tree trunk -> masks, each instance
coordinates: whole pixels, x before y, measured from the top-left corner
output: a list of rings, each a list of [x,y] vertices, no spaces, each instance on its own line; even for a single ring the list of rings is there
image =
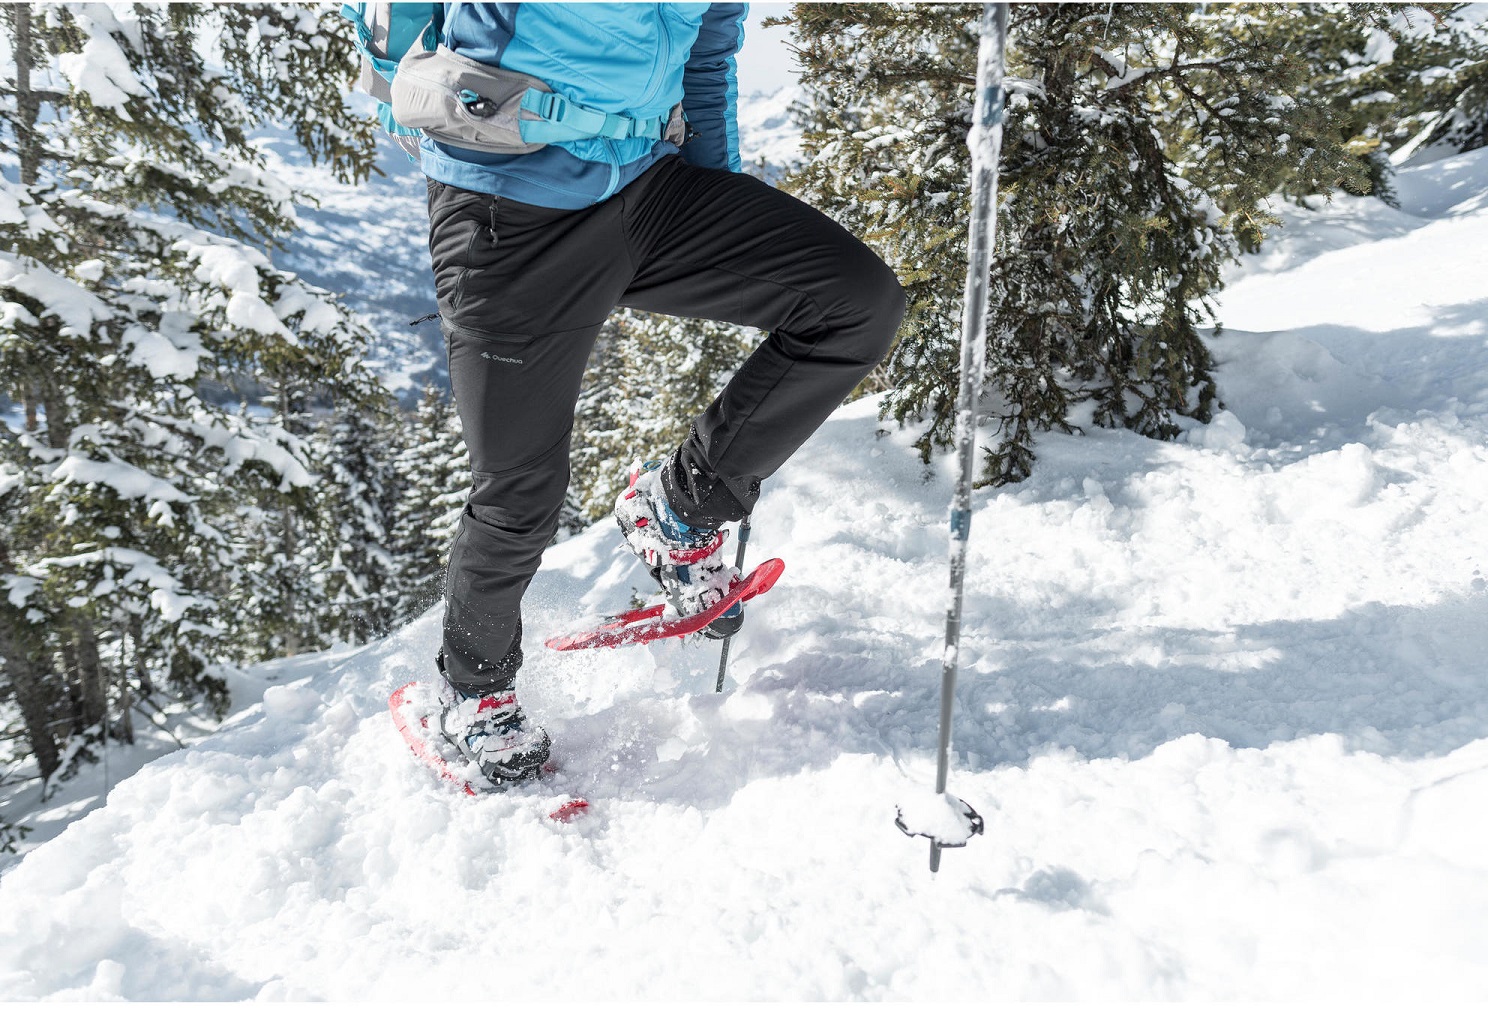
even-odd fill
[[[135,742],[135,736],[132,717],[133,713],[133,690],[126,677],[121,677],[120,696],[120,714],[119,739],[124,743],[132,746]]]
[[[84,615],[75,612],[68,620],[76,638],[77,666],[81,689],[82,711],[85,728],[105,721],[107,714],[106,696],[104,690],[105,684],[96,634],[90,620]]]
[[[6,670],[19,705],[28,743],[37,760],[39,770],[43,778],[48,777],[60,767],[60,756],[49,720],[51,706],[44,682],[44,677],[25,650],[8,610],[0,614],[0,656],[5,659]]]
[[[60,391],[52,381],[44,381],[40,387],[45,413],[47,436],[47,443],[51,448],[66,449],[69,444],[71,433],[66,412],[66,407]]]
[[[129,675],[125,649],[125,637],[121,634],[119,641],[119,662],[118,671],[120,718],[119,737],[122,742],[132,746],[135,742],[133,721],[134,690],[129,681]],[[138,645],[136,641],[136,654],[138,654]]]
[[[41,99],[31,87],[32,53],[33,45],[30,4],[8,5],[14,32],[15,83],[17,115],[13,126],[15,130],[20,182],[24,185],[34,185],[38,180],[41,162],[40,141],[35,130],[40,114]]]
[[[54,664],[65,683],[71,715],[71,734],[80,734],[87,727],[78,663],[77,645],[75,641],[62,639],[54,658]]]
[[[301,652],[303,642],[294,601],[295,588],[289,581],[285,581],[283,597],[283,624],[284,656],[294,656]],[[282,521],[283,527],[283,550],[287,561],[293,557],[298,545],[298,537],[297,526],[293,509],[289,508],[287,502]]]
[[[32,55],[31,6],[25,3],[5,4],[6,18],[13,26],[13,56],[15,67],[16,114],[12,127],[15,134],[19,180],[25,186],[35,185],[39,179],[41,160],[40,140],[35,130],[40,117],[41,98],[31,87]],[[23,381],[21,389],[24,406],[25,430],[33,434],[38,428],[37,408],[39,399],[36,388],[28,381]]]
[[[143,630],[138,618],[130,618],[128,632],[133,648],[135,670],[139,685],[139,692],[147,697],[154,693],[155,689],[149,667],[144,645]]]
[[[33,632],[24,621],[22,611],[6,602],[0,606],[0,657],[5,660],[6,672],[11,682],[21,714],[29,745],[36,758],[43,778],[48,777],[60,767],[60,756],[50,722],[52,703],[46,684],[46,674],[28,646],[34,642]],[[4,543],[0,540],[0,573],[12,574],[15,569]]]

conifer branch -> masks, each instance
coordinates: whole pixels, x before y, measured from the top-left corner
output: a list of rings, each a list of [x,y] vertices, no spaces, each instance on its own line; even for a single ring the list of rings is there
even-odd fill
[[[1211,71],[1222,72],[1233,68],[1237,58],[1235,54],[1226,57],[1208,60],[1178,63],[1162,68],[1155,68],[1106,91],[1107,95],[1119,98],[1136,89],[1151,82],[1174,77],[1179,82],[1185,81],[1184,76],[1193,71]],[[1115,69],[1107,64],[1113,73]]]

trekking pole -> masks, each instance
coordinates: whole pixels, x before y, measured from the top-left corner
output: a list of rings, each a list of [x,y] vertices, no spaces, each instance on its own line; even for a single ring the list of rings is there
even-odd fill
[[[997,179],[1005,95],[1003,85],[1008,14],[1008,3],[986,3],[981,23],[974,124],[967,139],[972,159],[972,203],[962,329],[959,390],[955,432],[959,477],[950,510],[950,601],[948,605],[943,653],[938,757],[935,792],[940,801],[933,804],[920,823],[910,823],[902,807],[896,822],[907,835],[930,837],[930,870],[937,873],[942,848],[964,846],[971,836],[983,832],[983,820],[970,806],[946,793],[964,590],[976,449],[976,399],[984,377],[991,250],[995,239]]]
[[[745,555],[745,549],[750,536],[751,524],[749,515],[745,515],[740,524],[739,537],[736,555],[736,568],[742,573]],[[722,693],[733,634],[724,637],[715,692]]]

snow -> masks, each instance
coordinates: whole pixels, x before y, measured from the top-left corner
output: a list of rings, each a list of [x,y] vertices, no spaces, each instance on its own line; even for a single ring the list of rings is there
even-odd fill
[[[111,456],[106,461],[92,460],[76,454],[70,454],[51,471],[51,476],[57,480],[103,485],[116,493],[120,498],[181,503],[188,503],[191,499],[169,482]]]
[[[58,69],[76,92],[87,95],[93,107],[112,109],[117,116],[126,121],[132,120],[127,111],[129,97],[147,95],[149,91],[134,73],[129,60],[115,40],[84,18],[82,22],[86,29],[96,32],[83,45],[81,52],[60,55],[57,60]]]
[[[739,144],[741,159],[746,168],[760,162],[778,171],[803,160],[800,132],[791,114],[791,106],[802,98],[799,86],[792,81],[768,91],[762,91],[741,96],[737,115]]]
[[[294,344],[297,340],[261,295],[261,283],[257,265],[265,262],[262,255],[241,245],[203,243],[188,238],[175,243],[175,248],[185,253],[188,260],[196,263],[195,277],[202,282],[219,287],[230,293],[225,312],[228,324],[259,334],[281,337]]]
[[[25,608],[30,598],[41,585],[41,581],[33,577],[28,577],[12,574],[8,574],[0,579],[6,589],[8,602],[17,608]]]
[[[897,806],[896,824],[908,835],[933,838],[938,845],[954,847],[964,845],[974,834],[974,810],[950,793],[936,793],[920,787],[905,793]]]
[[[259,294],[239,291],[231,294],[225,312],[228,323],[244,330],[265,335],[276,335],[292,342],[297,341],[296,337],[275,315],[273,310]]]
[[[0,223],[9,224],[26,224],[26,218],[23,212],[18,199],[7,189],[0,189]]]
[[[143,367],[155,378],[188,381],[194,377],[201,359],[207,352],[198,337],[185,332],[173,339],[158,331],[151,330],[139,325],[131,325],[122,332],[126,358],[133,364]]]
[[[45,314],[59,318],[59,334],[65,337],[87,338],[96,320],[108,319],[108,306],[82,286],[26,257],[0,253],[0,284],[32,297],[43,304]],[[29,315],[23,315],[24,311],[13,312],[6,310],[1,316],[8,322],[30,322]]]
[[[105,580],[95,587],[94,594],[108,593],[113,588],[143,585],[151,606],[159,611],[167,622],[178,622],[197,602],[169,570],[153,557],[132,549],[109,546],[96,551],[42,560],[36,564],[43,573],[52,568],[67,568],[90,564],[108,564],[126,570],[116,582],[110,570]],[[165,513],[156,515],[169,516],[169,510],[162,501],[157,504]]]
[[[880,433],[872,398],[844,407],[767,485],[755,517],[750,560],[784,558],[782,581],[748,611],[724,694],[713,693],[717,647],[679,644],[560,655],[536,642],[574,618],[623,607],[651,581],[605,522],[549,550],[529,594],[522,698],[594,810],[566,825],[543,817],[545,794],[471,798],[442,783],[402,745],[384,703],[395,686],[431,674],[440,610],[366,649],[259,666],[236,680],[239,707],[220,729],[136,769],[101,801],[81,794],[96,770],[20,821],[40,826],[0,877],[0,994],[19,999],[489,999],[496,970],[502,999],[1488,1000],[1488,630],[1488,275],[1488,152],[1402,171],[1402,210],[1343,196],[1318,209],[1280,208],[1288,223],[1223,292],[1215,348],[1225,412],[1170,444],[1086,425],[1085,436],[1046,435],[1029,481],[974,496],[950,790],[984,816],[987,829],[928,873],[925,845],[894,828],[895,806],[925,799],[934,782],[952,456],[922,466],[905,431]]]

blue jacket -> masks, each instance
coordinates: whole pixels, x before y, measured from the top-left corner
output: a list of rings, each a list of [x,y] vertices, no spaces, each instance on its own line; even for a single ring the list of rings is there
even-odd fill
[[[637,3],[447,3],[442,42],[465,57],[538,77],[559,94],[589,108],[638,118],[663,117],[680,101],[695,136],[681,150],[684,160],[703,166],[739,170],[735,55],[741,45],[747,4]],[[531,154],[494,155],[434,142],[424,138],[420,163],[429,178],[459,187],[545,207],[578,209],[606,200],[678,146],[666,141],[590,139],[553,143]]]

